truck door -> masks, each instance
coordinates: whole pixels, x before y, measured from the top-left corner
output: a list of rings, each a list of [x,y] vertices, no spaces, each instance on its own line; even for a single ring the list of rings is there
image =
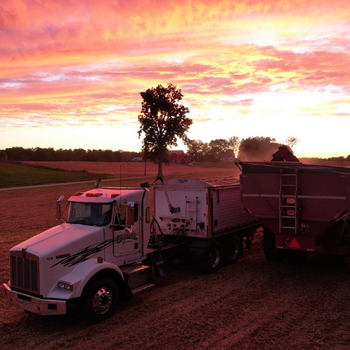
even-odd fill
[[[115,223],[113,231],[113,256],[117,258],[120,257],[125,256],[125,260],[129,262],[133,260],[135,255],[138,256],[142,249],[141,244],[141,234],[140,225],[139,210],[140,206],[139,203],[133,202],[129,202],[126,204],[116,205],[115,208],[116,208]]]

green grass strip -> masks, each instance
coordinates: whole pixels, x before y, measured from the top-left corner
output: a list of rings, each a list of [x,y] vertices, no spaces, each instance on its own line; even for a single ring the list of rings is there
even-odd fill
[[[97,179],[98,177],[105,178],[110,178],[113,176],[109,174],[101,174],[82,172],[77,172],[54,170],[46,168],[34,166],[30,166],[17,163],[7,162],[0,162],[0,188],[26,186],[47,184],[56,183],[60,183],[80,181]]]

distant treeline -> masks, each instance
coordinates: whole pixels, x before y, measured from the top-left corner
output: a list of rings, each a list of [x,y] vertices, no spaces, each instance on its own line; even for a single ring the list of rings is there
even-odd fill
[[[187,145],[187,154],[192,161],[203,162],[210,162],[231,161],[237,158],[240,160],[270,160],[272,156],[278,149],[280,145],[275,139],[267,137],[251,137],[240,140],[236,137],[232,137],[228,140],[222,139],[217,139],[206,143],[199,140],[188,140]],[[52,148],[30,148],[14,147],[0,150],[0,160],[21,161],[84,161],[107,162],[127,162],[137,157],[143,157],[142,152],[133,152],[120,150],[116,151],[109,150],[61,149],[56,150]],[[325,161],[330,161],[338,163],[345,161],[350,161],[350,154],[346,157],[341,156],[323,159]]]
[[[63,149],[56,150],[52,148],[30,148],[14,147],[0,150],[0,160],[23,161],[89,161],[112,162],[126,162],[131,160],[136,157],[142,157],[141,152],[133,152],[118,150],[119,151],[105,150]]]

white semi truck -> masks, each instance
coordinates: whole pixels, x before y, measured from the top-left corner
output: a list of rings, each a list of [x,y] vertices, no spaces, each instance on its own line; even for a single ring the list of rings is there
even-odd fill
[[[96,185],[94,189],[84,192],[77,192],[68,199],[67,220],[61,220],[61,210],[62,196],[57,203],[57,217],[62,223],[19,244],[11,249],[9,258],[10,270],[10,278],[8,284],[3,284],[3,292],[9,303],[26,311],[44,315],[66,314],[70,304],[80,305],[88,320],[98,322],[106,319],[113,315],[120,298],[140,292],[154,286],[152,275],[155,270],[162,275],[162,264],[184,256],[193,257],[200,261],[208,272],[216,271],[223,262],[230,263],[236,262],[243,253],[243,241],[249,246],[259,225],[255,218],[245,211],[240,202],[239,182],[214,182],[191,179],[173,179],[165,181],[159,179],[158,183],[137,188],[101,188]]]

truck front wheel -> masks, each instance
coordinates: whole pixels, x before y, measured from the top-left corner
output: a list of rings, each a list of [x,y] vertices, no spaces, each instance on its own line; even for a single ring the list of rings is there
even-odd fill
[[[86,292],[85,297],[83,301],[84,305],[84,311],[85,315],[90,323],[96,323],[105,320],[109,318],[115,313],[118,302],[119,297],[119,293],[118,288],[115,282],[108,278],[102,278],[93,282],[88,288]]]

